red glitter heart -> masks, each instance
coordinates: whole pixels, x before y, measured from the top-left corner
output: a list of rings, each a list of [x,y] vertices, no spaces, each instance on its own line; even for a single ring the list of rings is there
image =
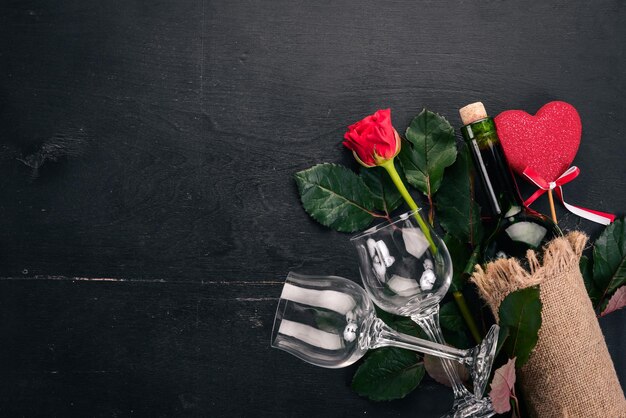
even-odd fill
[[[576,155],[580,144],[582,129],[581,121],[578,113],[572,105],[561,101],[554,101],[542,106],[534,116],[520,110],[510,110],[500,113],[495,119],[496,128],[509,164],[514,171],[521,174],[527,167],[531,167],[548,182],[555,180],[570,166]]]

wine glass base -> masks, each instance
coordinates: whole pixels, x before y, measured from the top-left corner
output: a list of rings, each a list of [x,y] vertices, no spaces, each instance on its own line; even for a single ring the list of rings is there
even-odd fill
[[[466,399],[455,401],[453,407],[443,418],[487,418],[495,415],[490,399],[487,397],[480,399],[478,399],[471,397],[466,398]]]
[[[474,349],[473,361],[470,369],[471,371],[474,388],[474,396],[481,399],[489,379],[494,359],[498,341],[499,326],[494,324],[479,346]]]

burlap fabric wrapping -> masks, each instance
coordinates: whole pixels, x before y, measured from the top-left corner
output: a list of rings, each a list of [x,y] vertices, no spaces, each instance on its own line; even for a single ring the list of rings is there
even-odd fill
[[[579,267],[579,261],[587,239],[581,232],[573,232],[565,237],[555,239],[545,247],[542,266],[532,250],[527,255],[530,273],[522,268],[515,259],[504,259],[495,261],[487,265],[485,271],[478,266],[472,279],[496,316],[501,302],[512,291],[540,284],[540,296],[542,303],[542,323],[537,344],[528,361],[517,374],[531,417],[545,418],[558,417],[583,418],[626,418],[626,401],[593,308],[587,294]]]

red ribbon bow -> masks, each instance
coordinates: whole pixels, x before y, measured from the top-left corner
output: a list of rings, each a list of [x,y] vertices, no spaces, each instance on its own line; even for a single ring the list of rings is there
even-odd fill
[[[559,199],[568,210],[576,215],[600,224],[607,225],[614,221],[615,215],[571,205],[564,201],[562,186],[576,178],[580,174],[580,170],[577,166],[572,166],[553,182],[548,182],[544,179],[533,169],[528,167],[524,170],[523,174],[535,184],[539,189],[523,203],[528,207],[540,196],[549,190],[554,190]]]

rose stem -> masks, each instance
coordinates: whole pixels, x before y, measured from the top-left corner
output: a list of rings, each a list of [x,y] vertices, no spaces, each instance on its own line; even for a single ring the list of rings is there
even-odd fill
[[[381,165],[389,174],[394,184],[411,209],[415,211],[419,209],[419,208],[404,185],[395,167],[393,158],[381,164]],[[476,324],[468,309],[464,296],[461,292],[454,292],[453,295],[458,307],[474,338],[480,341],[480,335]],[[419,211],[414,215],[422,231],[425,235],[429,243],[432,252],[436,254],[437,250],[428,227],[422,218]]]
[[[381,165],[389,174],[394,184],[410,208],[414,211],[420,210],[404,185],[395,167],[393,158],[381,164]],[[436,247],[433,241],[428,227],[418,211],[414,215],[414,216],[428,241],[432,252],[437,253]]]
[[[453,291],[453,296],[456,303],[470,331],[470,332],[476,343],[480,343],[482,340],[476,324],[470,312],[463,294],[459,291]]]

